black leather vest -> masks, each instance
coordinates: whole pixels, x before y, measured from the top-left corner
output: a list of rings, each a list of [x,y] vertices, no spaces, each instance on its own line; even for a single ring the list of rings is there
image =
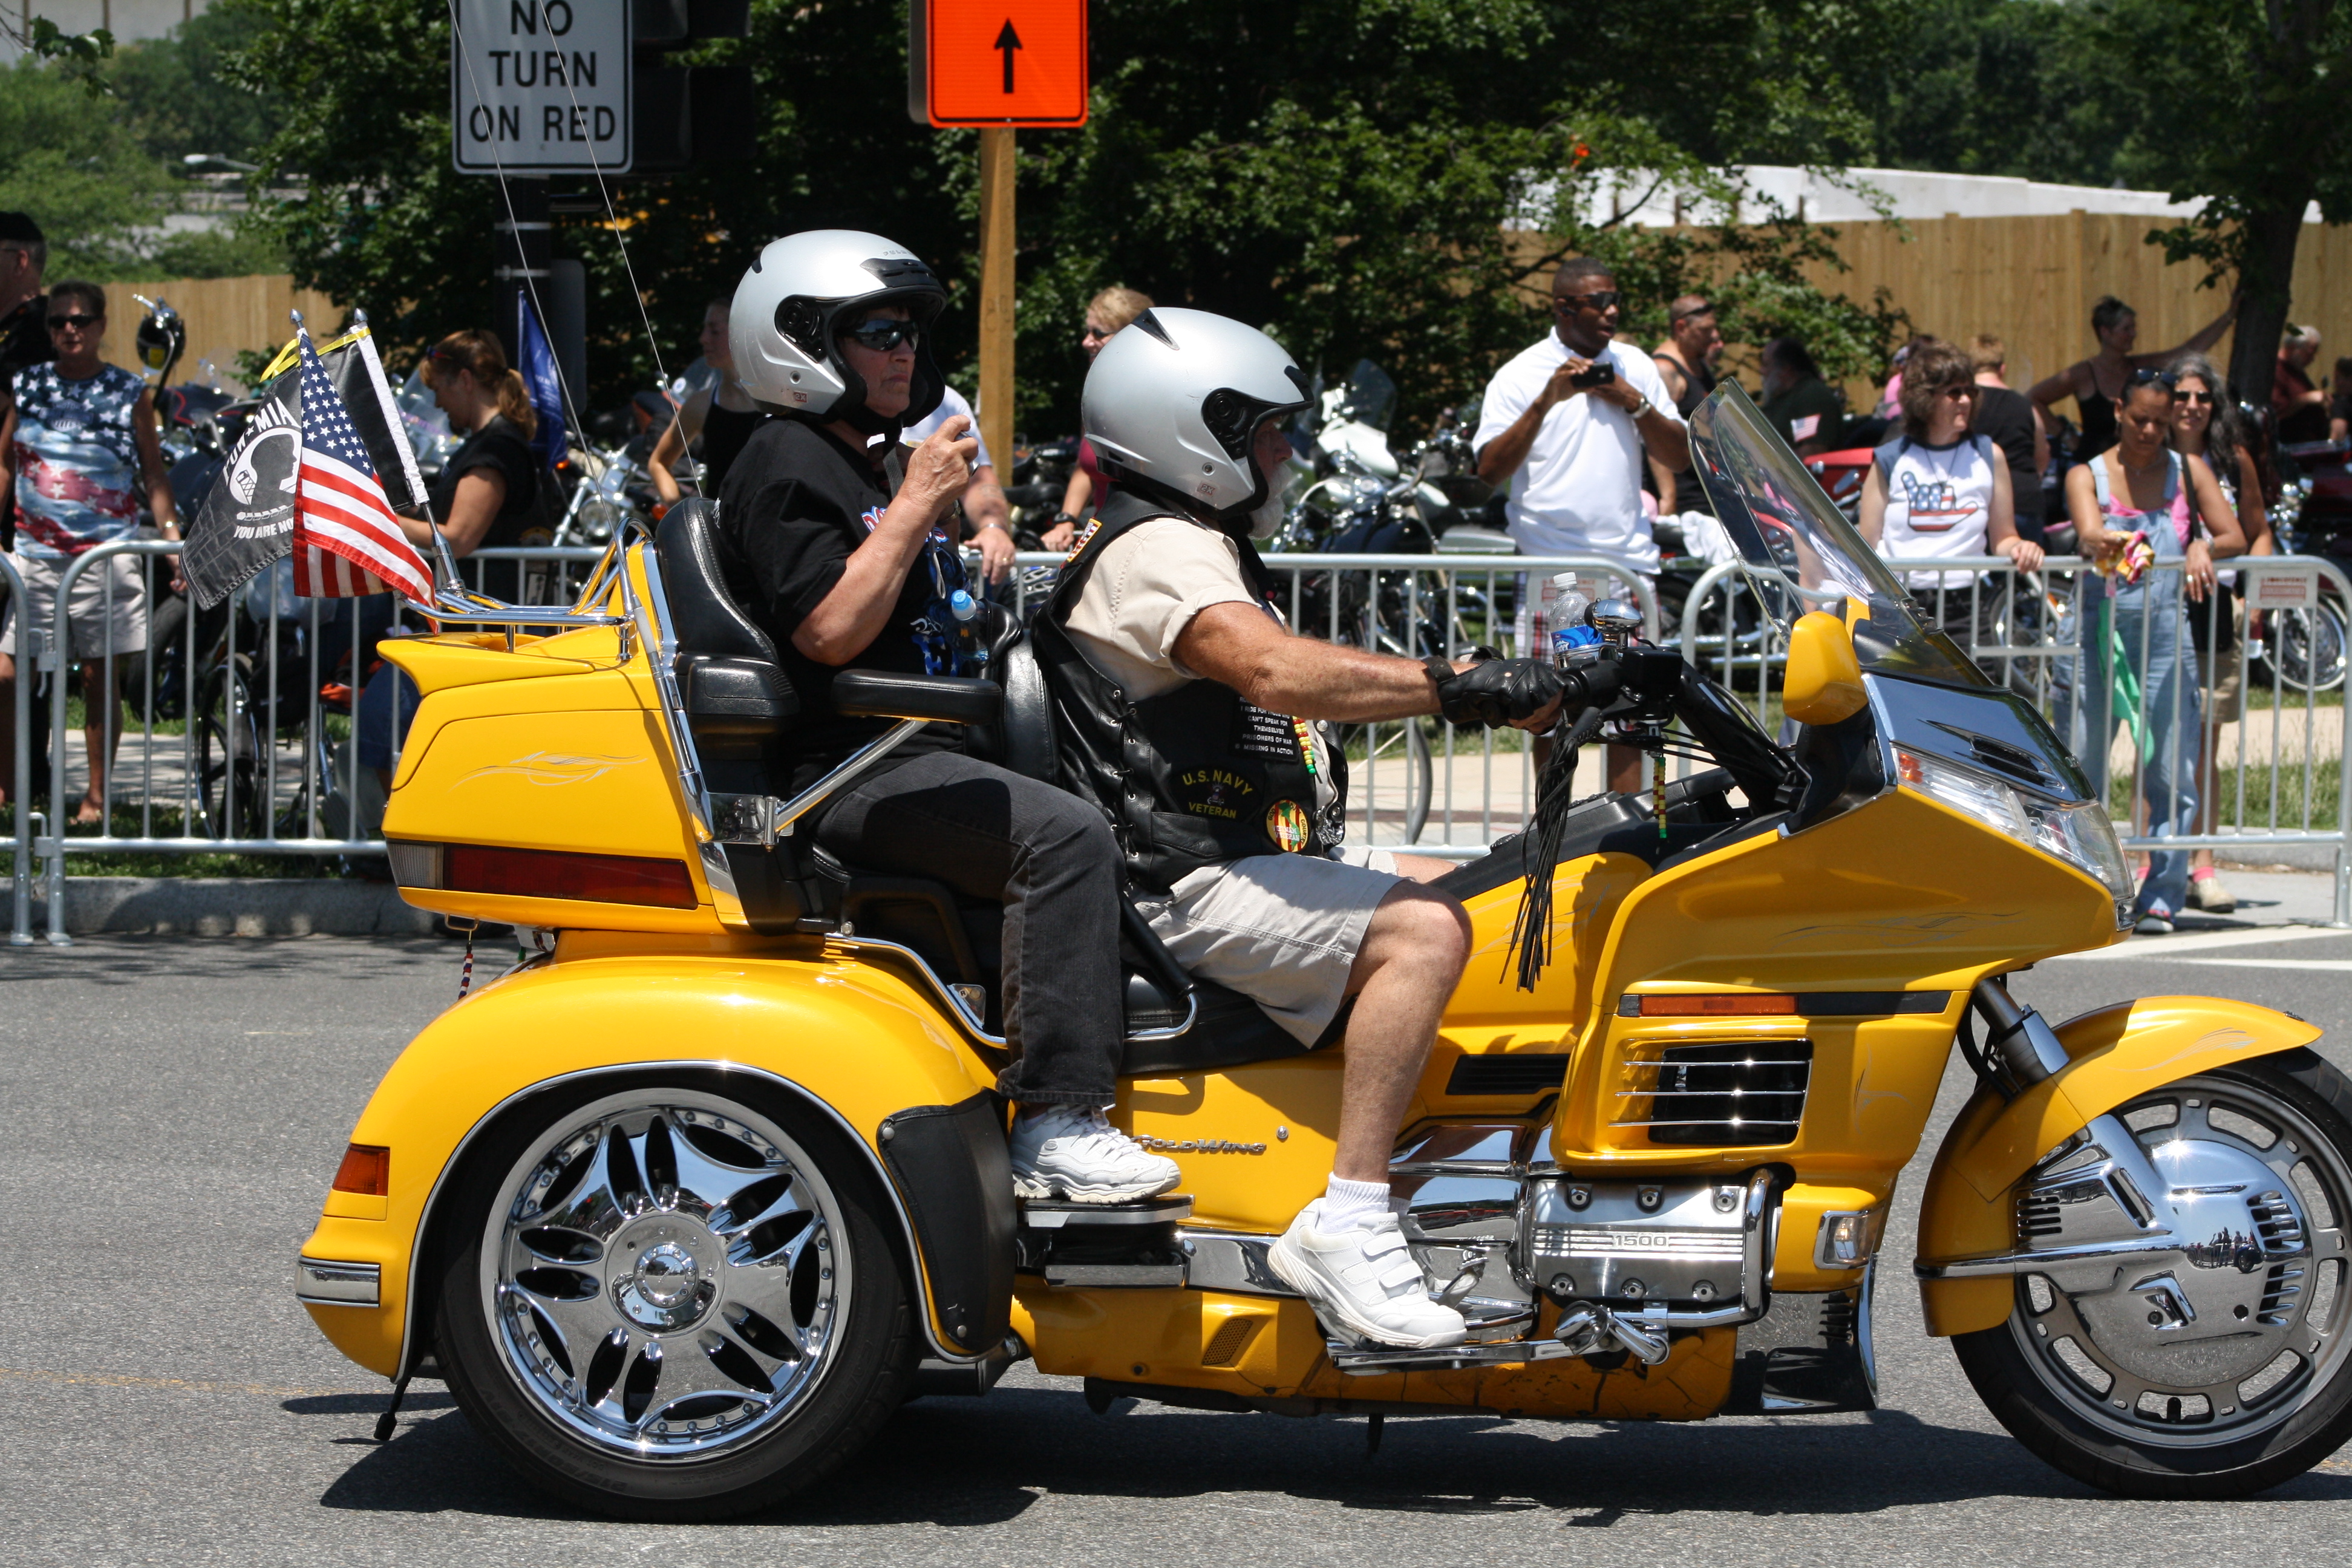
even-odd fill
[[[1299,721],[1254,707],[1218,680],[1194,679],[1160,696],[1137,701],[1086,659],[1066,625],[1094,567],[1109,543],[1142,522],[1166,516],[1213,528],[1126,489],[1108,500],[1032,624],[1031,637],[1054,709],[1061,784],[1103,808],[1120,843],[1133,884],[1160,892],[1194,869],[1251,856],[1286,851],[1327,856],[1344,834],[1345,761],[1335,746],[1316,744],[1313,758],[1329,769],[1332,802],[1318,811],[1316,771],[1302,743]],[[1253,593],[1271,603],[1273,580],[1251,543],[1238,541],[1243,574]]]

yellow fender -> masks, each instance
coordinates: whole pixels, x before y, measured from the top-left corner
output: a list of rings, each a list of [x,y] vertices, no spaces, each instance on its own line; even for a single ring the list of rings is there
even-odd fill
[[[2095,1119],[2156,1088],[2218,1067],[2307,1045],[2323,1031],[2284,1013],[2236,1000],[2165,995],[2098,1009],[2057,1026],[2055,1033],[2071,1058],[2066,1068],[2009,1102],[1981,1085],[1942,1143],[1924,1192],[1918,1243],[1922,1259],[1948,1259],[2002,1252],[2015,1245],[2011,1188],[2044,1154]],[[2013,1307],[2014,1285],[2009,1277],[1920,1280],[1928,1332],[1946,1337],[1989,1328],[2006,1321]]]
[[[529,968],[483,987],[424,1029],[385,1075],[352,1134],[352,1142],[390,1149],[389,1194],[379,1198],[331,1191],[304,1257],[380,1265],[380,1306],[307,1305],[321,1331],[354,1362],[390,1377],[412,1369],[430,1342],[431,1321],[415,1273],[429,1255],[427,1229],[458,1155],[498,1113],[593,1064],[600,1076],[653,1065],[723,1068],[800,1100],[856,1141],[896,1214],[914,1269],[919,1319],[929,1326],[936,1355],[970,1356],[943,1325],[908,1203],[880,1156],[882,1122],[908,1108],[963,1105],[992,1084],[994,1070],[940,1021],[938,1007],[888,973],[811,940],[761,952],[721,939],[674,939],[669,952],[646,952],[643,935],[628,938],[635,952],[596,958],[597,933],[566,933],[562,963]]]

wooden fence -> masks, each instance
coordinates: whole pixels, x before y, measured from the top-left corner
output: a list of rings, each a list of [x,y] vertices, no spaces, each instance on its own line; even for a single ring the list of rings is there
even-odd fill
[[[1918,329],[1961,343],[1985,331],[2006,340],[2011,384],[2022,389],[2096,351],[2088,316],[2095,300],[2110,293],[2136,309],[2141,351],[2170,348],[2209,323],[2227,303],[2225,291],[2197,287],[2205,273],[2200,264],[2166,265],[2162,248],[2143,243],[2156,221],[2146,217],[2077,212],[2059,216],[1981,217],[1838,224],[1837,250],[1853,270],[1839,275],[1823,269],[1814,281],[1864,301],[1882,285]],[[2306,224],[2297,252],[2290,319],[2321,328],[2324,344],[2315,374],[2328,373],[2336,353],[2352,354],[2352,227]],[[1876,391],[1850,385],[1849,405],[1863,408]],[[2226,369],[2232,340],[2226,334],[2210,353]]]
[[[164,300],[181,314],[188,329],[188,352],[173,373],[173,381],[207,380],[201,362],[210,360],[225,386],[239,387],[236,353],[242,350],[273,351],[293,335],[289,310],[300,309],[316,335],[332,331],[342,321],[342,310],[321,292],[295,289],[289,275],[263,275],[233,278],[108,284],[108,331],[101,353],[108,362],[138,371],[134,335],[143,310],[132,295]]]

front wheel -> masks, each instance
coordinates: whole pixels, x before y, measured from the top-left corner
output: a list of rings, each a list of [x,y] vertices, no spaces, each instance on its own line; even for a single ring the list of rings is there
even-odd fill
[[[438,1348],[452,1392],[471,1423],[536,1484],[590,1509],[636,1520],[710,1520],[764,1507],[817,1480],[867,1440],[898,1405],[916,1354],[908,1293],[879,1219],[884,1198],[840,1134],[785,1099],[747,1095],[740,1086],[685,1077],[609,1093],[609,1085],[552,1097],[509,1121],[452,1194],[456,1237],[441,1283]]]
[[[2298,1049],[2181,1080],[2135,1100],[2116,1111],[2168,1184],[2173,1211],[2200,1220],[2177,1253],[2021,1275],[2008,1322],[1953,1340],[1964,1370],[1993,1415],[2025,1446],[2070,1476],[2124,1496],[2154,1500],[2237,1499],[2283,1483],[2324,1459],[2352,1436],[2352,1308],[2347,1293],[2347,1227],[2352,1227],[2352,1081],[2313,1052]],[[2053,1166],[2097,1155],[2087,1144]]]

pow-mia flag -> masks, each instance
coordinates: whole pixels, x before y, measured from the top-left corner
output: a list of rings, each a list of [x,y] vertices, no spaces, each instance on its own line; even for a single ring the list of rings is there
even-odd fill
[[[267,383],[185,534],[182,569],[199,607],[208,610],[290,551],[301,440],[300,370],[289,344],[288,368]],[[362,324],[318,355],[341,398],[394,507],[425,504],[425,488],[369,331]]]

